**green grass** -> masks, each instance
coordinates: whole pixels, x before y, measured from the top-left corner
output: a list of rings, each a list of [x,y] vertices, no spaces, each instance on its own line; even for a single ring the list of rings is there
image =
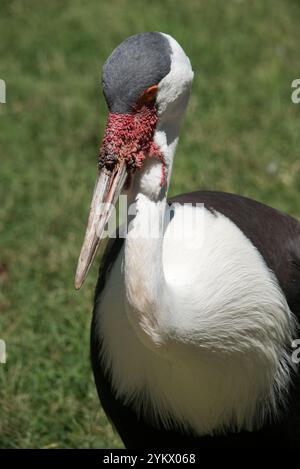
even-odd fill
[[[0,189],[1,193],[0,214],[1,243],[0,260],[0,338],[7,342],[7,365],[0,365],[0,447],[120,447],[121,443],[111,428],[99,406],[89,364],[89,330],[93,292],[98,270],[94,267],[83,289],[78,293],[73,290],[74,271],[84,232],[89,204],[94,182],[96,155],[106,117],[106,111],[100,88],[100,72],[102,63],[114,47],[129,35],[148,30],[160,30],[172,34],[183,46],[191,59],[195,73],[193,93],[175,164],[171,194],[203,188],[230,191],[252,197],[300,217],[300,107],[291,103],[291,81],[300,76],[299,55],[300,4],[296,1],[190,0],[179,1],[155,0],[148,2],[139,0],[87,1],[0,0],[0,77],[7,82],[7,104],[0,106]]]

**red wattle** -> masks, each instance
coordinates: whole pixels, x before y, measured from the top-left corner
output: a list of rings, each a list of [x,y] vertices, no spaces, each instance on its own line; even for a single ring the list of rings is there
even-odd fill
[[[146,106],[132,114],[117,114],[109,113],[107,125],[100,150],[99,161],[100,168],[105,167],[111,171],[120,160],[125,160],[130,173],[132,173],[137,169],[141,168],[144,160],[147,156],[159,158],[162,162],[163,166],[162,172],[161,185],[165,185],[165,163],[163,155],[157,144],[153,140],[153,138],[158,119],[155,107],[150,108]]]

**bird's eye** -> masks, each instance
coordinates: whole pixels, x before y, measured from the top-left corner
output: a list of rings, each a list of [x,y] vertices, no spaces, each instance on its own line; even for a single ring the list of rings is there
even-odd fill
[[[153,85],[146,89],[139,98],[137,103],[138,107],[140,107],[144,105],[148,105],[153,103],[156,97],[158,90],[158,85]]]

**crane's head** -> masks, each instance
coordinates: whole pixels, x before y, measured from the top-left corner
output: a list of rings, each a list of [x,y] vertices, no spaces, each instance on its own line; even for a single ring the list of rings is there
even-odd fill
[[[129,37],[114,50],[103,66],[103,91],[109,111],[107,124],[99,154],[97,179],[91,206],[87,230],[78,263],[74,287],[80,288],[92,263],[100,243],[102,234],[110,214],[111,206],[115,204],[123,188],[130,188],[137,176],[147,165],[147,161],[153,158],[160,162],[158,166],[160,173],[157,179],[157,191],[164,189],[168,182],[168,170],[172,163],[167,148],[171,138],[175,138],[188,101],[193,74],[189,59],[176,41],[168,35],[157,32],[149,32]],[[158,136],[159,132],[165,136],[164,143]],[[167,129],[171,129],[167,135]]]

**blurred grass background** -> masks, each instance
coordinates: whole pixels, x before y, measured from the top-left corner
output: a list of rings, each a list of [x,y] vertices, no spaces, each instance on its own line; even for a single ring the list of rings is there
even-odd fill
[[[0,105],[0,243],[0,337],[7,343],[7,365],[0,365],[0,447],[16,448],[21,447],[55,448],[70,447],[122,447],[99,407],[89,363],[89,331],[93,292],[97,274],[95,265],[82,290],[77,294],[73,288],[73,276],[84,232],[96,171],[96,156],[106,117],[106,111],[100,88],[100,72],[103,62],[115,46],[129,35],[149,30],[167,31],[180,42],[191,59],[195,73],[193,93],[176,159],[171,194],[203,188],[235,192],[260,200],[300,218],[300,130],[300,106],[291,103],[291,81],[300,77],[299,46],[300,1],[260,0],[188,0],[182,1],[100,0],[43,0],[0,0],[0,77],[7,83],[7,103]]]

